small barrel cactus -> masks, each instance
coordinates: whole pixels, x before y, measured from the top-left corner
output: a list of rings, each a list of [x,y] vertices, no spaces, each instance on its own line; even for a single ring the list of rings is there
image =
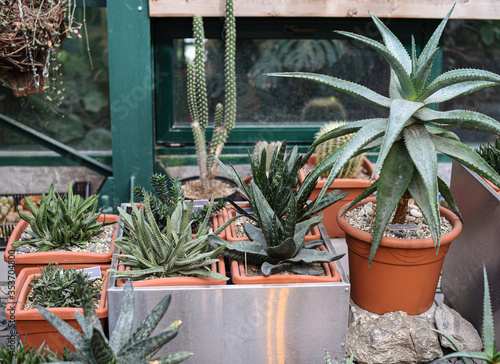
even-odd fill
[[[317,146],[316,151],[317,155],[316,159],[317,165],[334,151],[349,141],[354,134],[348,134],[337,138],[330,139],[323,143]],[[340,171],[335,178],[353,178],[363,161],[363,156],[362,154],[351,159]],[[314,137],[317,139],[336,128],[346,124],[346,122],[340,121],[326,123]],[[322,177],[327,178],[329,174],[329,170],[322,175]]]
[[[266,172],[268,172],[270,168],[272,157],[275,149],[281,147],[282,143],[281,141],[275,141],[271,142],[263,141],[259,141],[254,145],[253,155],[259,157],[259,164],[262,153],[262,150],[266,149]]]

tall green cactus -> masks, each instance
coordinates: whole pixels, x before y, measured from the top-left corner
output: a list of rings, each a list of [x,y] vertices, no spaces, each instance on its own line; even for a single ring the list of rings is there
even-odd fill
[[[193,120],[192,127],[196,149],[198,165],[200,173],[200,179],[206,186],[215,175],[217,166],[214,157],[219,157],[229,133],[234,126],[236,117],[236,89],[235,66],[236,33],[233,0],[226,0],[225,41],[225,107],[219,103],[216,107],[212,139],[207,147],[205,133],[209,120],[204,57],[205,52],[204,41],[203,18],[198,15],[193,18],[193,30],[195,41],[195,59],[188,64],[188,105]]]
[[[316,159],[316,163],[319,164],[324,160],[332,153],[351,139],[354,134],[347,134],[336,138],[330,139],[317,146],[316,151],[317,155]],[[337,178],[353,178],[363,161],[364,154],[361,154],[349,160],[337,175]],[[316,140],[317,139],[328,133],[332,130],[346,124],[346,122],[338,121],[325,124],[315,136]],[[328,171],[321,176],[327,178],[330,172]]]

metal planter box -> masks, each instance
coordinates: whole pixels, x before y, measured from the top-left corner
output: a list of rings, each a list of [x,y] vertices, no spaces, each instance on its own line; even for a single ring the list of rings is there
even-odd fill
[[[134,328],[139,324],[160,300],[167,294],[172,294],[172,300],[168,311],[155,333],[166,327],[173,321],[178,319],[183,321],[177,337],[162,348],[157,355],[178,351],[190,351],[195,354],[186,362],[193,363],[249,363],[324,363],[324,349],[328,350],[332,358],[343,358],[345,353],[345,343],[349,312],[350,287],[340,263],[336,262],[342,281],[337,283],[251,285],[243,285],[171,287],[134,287],[135,305]],[[115,277],[112,273],[108,288],[109,320],[110,333],[114,330],[119,313],[123,288],[115,287]],[[322,224],[320,230],[329,251],[335,251]]]
[[[446,301],[466,319],[473,324],[478,331],[482,331],[483,305],[483,278],[482,265],[485,263],[489,279],[495,327],[500,327],[500,295],[495,294],[498,282],[497,278],[500,273],[500,256],[498,252],[500,248],[500,194],[496,193],[480,176],[458,163],[453,162],[451,182],[451,189],[464,220],[462,233],[451,245],[443,266],[441,287]],[[500,341],[500,332],[496,333],[496,342]]]

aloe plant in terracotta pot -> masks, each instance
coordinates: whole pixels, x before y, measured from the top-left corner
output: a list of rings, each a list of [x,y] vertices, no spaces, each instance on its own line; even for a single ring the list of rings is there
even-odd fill
[[[366,102],[389,109],[389,117],[354,121],[335,129],[314,142],[312,148],[331,138],[355,132],[351,140],[333,153],[319,165],[317,169],[306,178],[305,182],[332,168],[327,184],[331,183],[341,168],[353,157],[364,151],[380,147],[379,157],[372,178],[379,172],[380,177],[349,205],[349,209],[366,197],[376,192],[376,211],[374,215],[373,233],[364,239],[359,236],[359,230],[350,226],[345,233],[349,249],[350,269],[353,299],[357,304],[364,293],[357,283],[366,281],[353,263],[352,239],[366,240],[367,250],[363,265],[371,267],[364,272],[369,275],[377,270],[377,249],[385,244],[384,232],[391,219],[393,224],[404,224],[410,198],[418,205],[429,227],[433,248],[439,253],[442,242],[438,193],[443,196],[455,214],[461,217],[449,188],[437,175],[437,153],[443,153],[488,179],[496,185],[500,185],[500,177],[474,150],[463,144],[455,134],[440,127],[454,127],[500,134],[500,123],[479,112],[463,110],[437,111],[428,107],[475,91],[500,84],[500,76],[490,72],[473,69],[460,69],[447,72],[430,81],[430,72],[439,50],[438,45],[442,32],[450,16],[451,10],[435,31],[417,58],[415,41],[409,54],[394,34],[374,15],[370,14],[383,39],[383,44],[358,34],[341,31],[339,33],[370,47],[379,53],[390,65],[391,73],[389,98],[361,85],[326,75],[303,73],[276,73],[269,76],[289,77],[317,82]],[[395,270],[386,275],[381,285],[366,302],[379,302],[384,295],[393,294],[397,297],[398,293],[388,293],[389,288],[400,289],[402,284],[408,285],[407,281],[411,275],[411,269],[406,269],[406,273]],[[413,314],[424,311],[432,305],[432,299],[426,303],[419,302],[417,307],[403,309]],[[393,305],[380,309],[362,303],[362,308],[379,313],[402,309]],[[412,247],[415,243],[402,240],[393,254],[406,254],[403,249]],[[435,291],[438,280],[437,276],[431,279],[427,277],[424,285]],[[453,228],[460,230],[461,225],[458,221]],[[344,219],[345,210],[339,216],[339,220]],[[404,274],[408,274],[405,279],[399,280]]]

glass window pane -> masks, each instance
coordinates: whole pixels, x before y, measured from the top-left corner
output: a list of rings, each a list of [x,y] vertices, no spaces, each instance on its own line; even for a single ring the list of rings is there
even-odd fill
[[[56,57],[52,56],[46,92],[32,96],[17,98],[13,96],[9,87],[2,81],[0,88],[0,112],[42,133],[76,149],[111,149],[111,142],[109,100],[106,8],[86,7],[86,19],[93,69],[89,57],[84,27],[83,26],[62,42],[62,49]],[[11,131],[0,128],[0,149],[34,150],[43,148]],[[82,8],[77,8],[75,17],[78,22],[82,23]]]

